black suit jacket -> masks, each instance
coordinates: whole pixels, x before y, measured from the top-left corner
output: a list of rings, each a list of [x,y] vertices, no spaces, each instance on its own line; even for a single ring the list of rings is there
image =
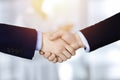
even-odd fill
[[[37,34],[36,30],[32,29],[24,28],[10,25],[4,24],[0,24],[0,52],[2,52],[12,55],[24,58],[31,59],[32,59],[33,55],[34,57],[34,53],[36,46]]]
[[[90,46],[91,51],[103,46],[109,44],[118,40],[120,40],[120,13],[117,14],[107,19],[96,24],[82,30],[81,31],[84,35],[88,41],[88,42]]]

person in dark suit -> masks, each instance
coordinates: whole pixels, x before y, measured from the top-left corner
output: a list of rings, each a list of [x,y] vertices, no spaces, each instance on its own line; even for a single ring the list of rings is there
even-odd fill
[[[11,25],[1,23],[0,26],[0,52],[1,52],[12,55],[28,59],[32,59],[32,58],[34,55],[35,50],[43,51],[47,53],[46,56],[49,55],[52,57],[47,56],[49,57],[48,60],[55,62],[58,60],[56,59],[53,60],[54,56],[53,53],[54,54],[55,54],[60,57],[59,60],[60,61],[64,61],[71,57],[73,54],[74,56],[75,50],[63,41],[64,40],[59,39],[55,41],[50,41],[49,39],[49,35],[51,34],[47,33],[43,33],[39,31],[37,31],[34,29],[25,28]],[[53,54],[51,54],[52,52]]]
[[[34,54],[33,54],[35,50],[36,46],[37,34],[37,32],[33,29],[24,28],[11,25],[3,24],[1,22],[0,27],[0,52],[1,52],[13,55],[18,56],[23,58],[32,59],[32,58]]]
[[[96,49],[111,43],[116,41],[120,40],[120,20],[119,22],[120,18],[120,13],[117,14],[111,17],[96,24],[82,30],[81,31],[87,40],[90,47],[90,51],[92,51]]]
[[[75,49],[75,50],[81,48],[85,48],[87,52],[93,51],[97,49],[113,42],[120,40],[120,20],[119,22],[120,18],[120,13],[117,13],[117,14],[111,17],[96,24],[88,27],[79,31],[78,31],[75,33],[68,32],[64,31],[58,31],[54,33],[51,37],[51,40],[54,40],[58,38],[62,38],[65,42]]]

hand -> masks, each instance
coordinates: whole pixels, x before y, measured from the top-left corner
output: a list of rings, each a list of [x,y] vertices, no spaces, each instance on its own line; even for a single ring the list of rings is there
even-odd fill
[[[50,40],[54,40],[53,41],[60,38],[63,40],[73,48],[75,49],[73,50],[76,50],[80,48],[84,47],[83,43],[82,43],[80,38],[78,34],[67,31],[66,31],[60,30],[62,31],[57,31],[51,34],[53,35],[50,37]],[[61,59],[58,59],[58,62],[61,62]],[[56,59],[55,59],[51,62],[55,62]],[[74,53],[73,55],[75,55]],[[45,54],[46,56],[46,53]],[[49,54],[49,56],[50,56],[50,55]]]
[[[80,38],[78,34],[77,33],[73,33],[68,31],[61,30],[59,31],[54,32],[52,36],[51,35],[50,40],[52,40],[52,41],[57,39],[60,38],[62,39],[73,48],[76,50],[80,48],[85,47]]]
[[[54,54],[53,54],[49,52],[44,52],[40,51],[40,54],[44,56],[45,58],[54,63],[59,62],[60,63],[64,61],[59,57]],[[52,58],[54,59],[51,59]]]
[[[49,60],[52,61],[56,62],[57,60],[61,61],[65,61],[71,57],[71,56],[75,54],[75,50],[63,41],[64,40],[58,39],[52,41],[48,39],[50,39],[50,33],[43,33],[43,43],[41,51],[44,53],[45,52],[44,56]]]

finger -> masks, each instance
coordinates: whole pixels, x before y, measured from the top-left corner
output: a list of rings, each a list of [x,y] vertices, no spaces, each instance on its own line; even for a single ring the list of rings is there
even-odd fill
[[[69,45],[75,49],[75,50],[79,49],[79,45],[77,43]]]
[[[67,58],[64,54],[64,53],[58,55],[64,62],[65,60],[66,62]]]
[[[45,58],[49,58],[50,55],[51,57],[51,53],[49,52],[45,52],[45,54],[43,55]]]
[[[50,55],[48,59],[51,61],[52,61],[56,58],[55,54],[52,54],[51,57]]]
[[[61,37],[63,35],[63,31],[58,31],[54,33],[53,33],[51,37],[50,36],[50,40],[54,40]]]
[[[74,35],[72,32],[66,32],[65,31],[64,36],[60,37],[68,44],[76,43],[77,39],[76,41],[75,33]]]
[[[71,52],[70,54],[66,49],[63,53],[65,56],[66,58],[67,56],[67,59],[71,58],[72,54],[71,56]]]
[[[56,63],[58,61],[57,57],[51,62]]]
[[[39,52],[42,56],[44,53],[43,51],[39,51]]]
[[[61,63],[64,61],[59,57],[58,58],[58,62]]]
[[[75,56],[75,49],[68,45],[65,45],[66,50],[73,56],[74,54]]]

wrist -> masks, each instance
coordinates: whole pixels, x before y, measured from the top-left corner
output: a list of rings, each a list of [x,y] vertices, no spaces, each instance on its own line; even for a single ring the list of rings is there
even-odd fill
[[[41,51],[44,51],[42,52],[46,51],[46,45],[48,45],[47,42],[48,44],[48,39],[49,33],[42,33],[42,42]]]
[[[44,45],[44,40],[45,36],[44,38],[45,34],[46,33],[42,33],[42,40],[41,51],[43,51]]]
[[[77,41],[77,42],[79,46],[79,48],[85,48],[85,46],[80,38],[80,37],[76,32],[75,34]]]
[[[37,39],[36,46],[36,50],[41,50],[42,46],[42,32],[38,31],[37,32]]]
[[[84,48],[86,52],[89,52],[90,51],[90,47],[88,42],[84,35],[84,34],[79,31],[76,31],[76,32],[79,36],[81,40],[81,41],[84,45]]]

